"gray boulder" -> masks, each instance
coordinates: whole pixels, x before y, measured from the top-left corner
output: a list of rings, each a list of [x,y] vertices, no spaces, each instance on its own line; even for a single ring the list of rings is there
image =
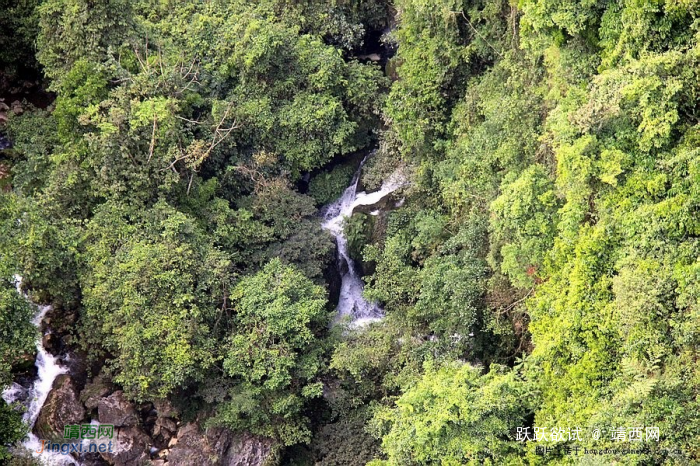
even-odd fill
[[[99,399],[97,407],[99,423],[113,425],[116,427],[122,427],[135,426],[138,424],[139,418],[133,405],[124,397],[123,392],[119,390],[107,397]]]
[[[112,451],[108,452],[100,453],[103,459],[107,461],[110,465],[119,466],[138,466],[145,465],[149,460],[149,452],[151,444],[151,439],[141,427],[135,426],[115,428],[115,434],[112,440]]]
[[[200,431],[195,423],[190,423],[180,428],[176,441],[168,452],[167,461],[167,466],[187,466],[195,464],[205,466],[273,466],[277,464],[279,448],[274,440],[246,433],[234,433],[226,429],[218,428],[209,429],[205,432]]]
[[[76,383],[70,375],[62,374],[55,379],[52,389],[49,393],[36,421],[34,431],[39,438],[48,438],[63,437],[64,429],[65,425],[71,425],[80,424],[85,417],[86,412],[82,404],[79,399]]]

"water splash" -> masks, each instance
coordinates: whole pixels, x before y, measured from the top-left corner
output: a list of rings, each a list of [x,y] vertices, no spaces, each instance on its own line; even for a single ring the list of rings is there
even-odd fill
[[[357,206],[371,206],[377,203],[396,190],[404,184],[402,177],[396,172],[386,180],[378,191],[370,193],[363,192],[357,193],[357,188],[360,176],[366,158],[361,163],[354,175],[350,184],[338,199],[322,209],[323,219],[322,227],[330,232],[336,239],[338,254],[337,263],[341,278],[341,287],[339,300],[337,308],[338,318],[350,316],[353,326],[361,326],[383,317],[383,310],[375,303],[368,302],[362,295],[364,285],[354,262],[349,254],[347,240],[343,227],[345,219],[350,217]]]
[[[9,404],[16,401],[21,402],[25,405],[26,409],[22,419],[29,427],[30,432],[22,445],[33,453],[36,458],[40,455],[36,453],[41,447],[41,441],[32,431],[33,427],[57,376],[67,372],[67,368],[58,364],[57,358],[47,352],[42,343],[43,339],[39,338],[36,343],[37,354],[35,364],[38,370],[37,378],[28,389],[18,384],[14,383],[2,392],[2,398]],[[44,452],[41,456],[43,464],[60,465],[74,464],[75,460],[65,455]],[[38,328],[47,313],[53,308],[49,305],[37,306],[37,312],[32,320],[32,324]],[[15,276],[15,280],[17,292],[23,295],[25,299],[30,300],[27,296],[21,292],[21,277]]]

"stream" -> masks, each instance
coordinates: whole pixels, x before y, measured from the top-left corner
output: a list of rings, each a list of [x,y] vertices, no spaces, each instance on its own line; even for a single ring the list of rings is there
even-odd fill
[[[337,307],[337,320],[348,319],[352,327],[359,327],[383,318],[383,311],[378,304],[367,301],[363,296],[363,282],[356,265],[348,252],[348,242],[344,232],[344,220],[350,217],[357,206],[373,206],[405,184],[398,172],[389,177],[383,184],[379,190],[371,193],[357,192],[359,181],[365,159],[360,164],[348,186],[337,200],[321,209],[323,228],[331,233],[336,240],[338,253],[336,263],[341,279],[341,286],[339,300]],[[37,451],[41,448],[41,441],[32,431],[36,421],[56,378],[61,374],[67,373],[68,369],[59,363],[60,358],[52,355],[43,347],[42,338],[38,338],[36,344],[37,354],[35,364],[37,368],[37,376],[28,387],[15,382],[2,392],[2,397],[8,404],[18,402],[27,408],[22,418],[29,427],[29,433],[22,445],[38,457]],[[81,464],[74,457],[44,451],[41,455],[42,464],[61,465]],[[39,330],[46,314],[53,308],[49,305],[37,305],[29,301],[37,310],[32,322]],[[30,300],[21,290],[21,277],[15,276],[17,290],[25,299]],[[50,332],[46,329],[45,334]]]
[[[15,382],[2,392],[2,397],[7,403],[20,402],[25,406],[26,410],[23,416],[23,420],[29,427],[28,436],[22,444],[26,448],[31,451],[34,456],[38,457],[37,451],[41,448],[41,441],[32,431],[37,418],[57,376],[66,373],[68,369],[60,365],[57,358],[47,352],[42,343],[42,339],[38,338],[36,344],[37,354],[35,364],[38,370],[37,377],[28,388]],[[42,463],[52,465],[68,465],[77,463],[72,457],[55,453],[43,452],[42,457]],[[53,308],[49,305],[38,306],[30,301],[31,305],[37,308],[37,311],[31,323],[40,330],[45,314]],[[21,294],[25,299],[30,300],[27,296],[21,292],[21,277],[15,276],[17,292]]]
[[[401,187],[404,183],[400,175],[396,173],[391,176],[384,182],[379,190],[371,193],[357,192],[360,177],[366,158],[360,164],[349,185],[338,199],[321,210],[323,220],[322,227],[333,235],[337,244],[337,266],[341,279],[341,285],[339,301],[337,307],[337,319],[349,318],[351,325],[357,327],[381,319],[384,311],[376,304],[366,301],[362,295],[364,284],[355,264],[348,251],[348,242],[344,232],[344,221],[352,215],[354,209],[359,206],[370,206],[378,203],[385,197]]]

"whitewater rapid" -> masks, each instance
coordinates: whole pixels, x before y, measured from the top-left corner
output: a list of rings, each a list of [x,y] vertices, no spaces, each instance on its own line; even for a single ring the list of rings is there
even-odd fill
[[[9,404],[23,399],[26,410],[23,416],[23,421],[29,426],[29,435],[21,444],[26,448],[36,457],[40,456],[36,452],[40,450],[41,441],[32,431],[33,427],[57,376],[67,372],[67,368],[60,365],[57,358],[47,352],[42,343],[42,339],[38,338],[36,344],[37,354],[35,364],[38,370],[37,378],[28,389],[14,382],[2,392],[2,398]],[[27,296],[21,292],[21,277],[15,276],[16,290],[38,310],[32,320],[33,326],[40,328],[42,321],[47,313],[53,308],[49,305],[36,306]],[[44,452],[41,456],[42,464],[55,465],[75,464],[75,460],[65,455]]]
[[[336,241],[338,253],[337,262],[338,269],[341,276],[341,287],[339,301],[337,307],[337,319],[349,317],[352,326],[360,326],[381,319],[384,311],[376,304],[365,300],[362,293],[364,285],[356,266],[349,254],[347,237],[344,232],[344,221],[351,216],[356,207],[374,205],[403,185],[403,180],[399,173],[395,173],[384,182],[379,190],[371,193],[357,192],[360,176],[365,160],[363,160],[354,175],[350,184],[339,198],[322,209],[323,220],[322,227],[333,235]]]

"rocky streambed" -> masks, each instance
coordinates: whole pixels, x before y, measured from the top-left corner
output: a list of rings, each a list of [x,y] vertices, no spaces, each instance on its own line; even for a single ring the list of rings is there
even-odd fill
[[[69,312],[57,311],[49,306],[38,306],[34,323],[39,327],[43,336],[37,343],[36,368],[2,393],[7,402],[17,402],[26,406],[25,421],[33,427],[30,434],[21,447],[44,464],[95,466],[100,465],[133,466],[149,464],[156,466],[179,466],[200,465],[223,466],[266,466],[277,463],[279,447],[274,440],[245,433],[237,433],[221,428],[204,429],[196,422],[183,422],[179,412],[167,401],[139,404],[128,401],[123,393],[102,374],[99,367],[89,367],[83,354],[78,351],[71,351],[71,337],[67,330],[77,317]],[[112,441],[112,452],[62,455],[44,451],[40,453],[42,439],[60,443],[77,442],[63,438],[65,426],[86,424],[100,425],[105,424],[114,426],[112,439],[101,439],[98,443]],[[89,373],[98,373],[90,378]]]

